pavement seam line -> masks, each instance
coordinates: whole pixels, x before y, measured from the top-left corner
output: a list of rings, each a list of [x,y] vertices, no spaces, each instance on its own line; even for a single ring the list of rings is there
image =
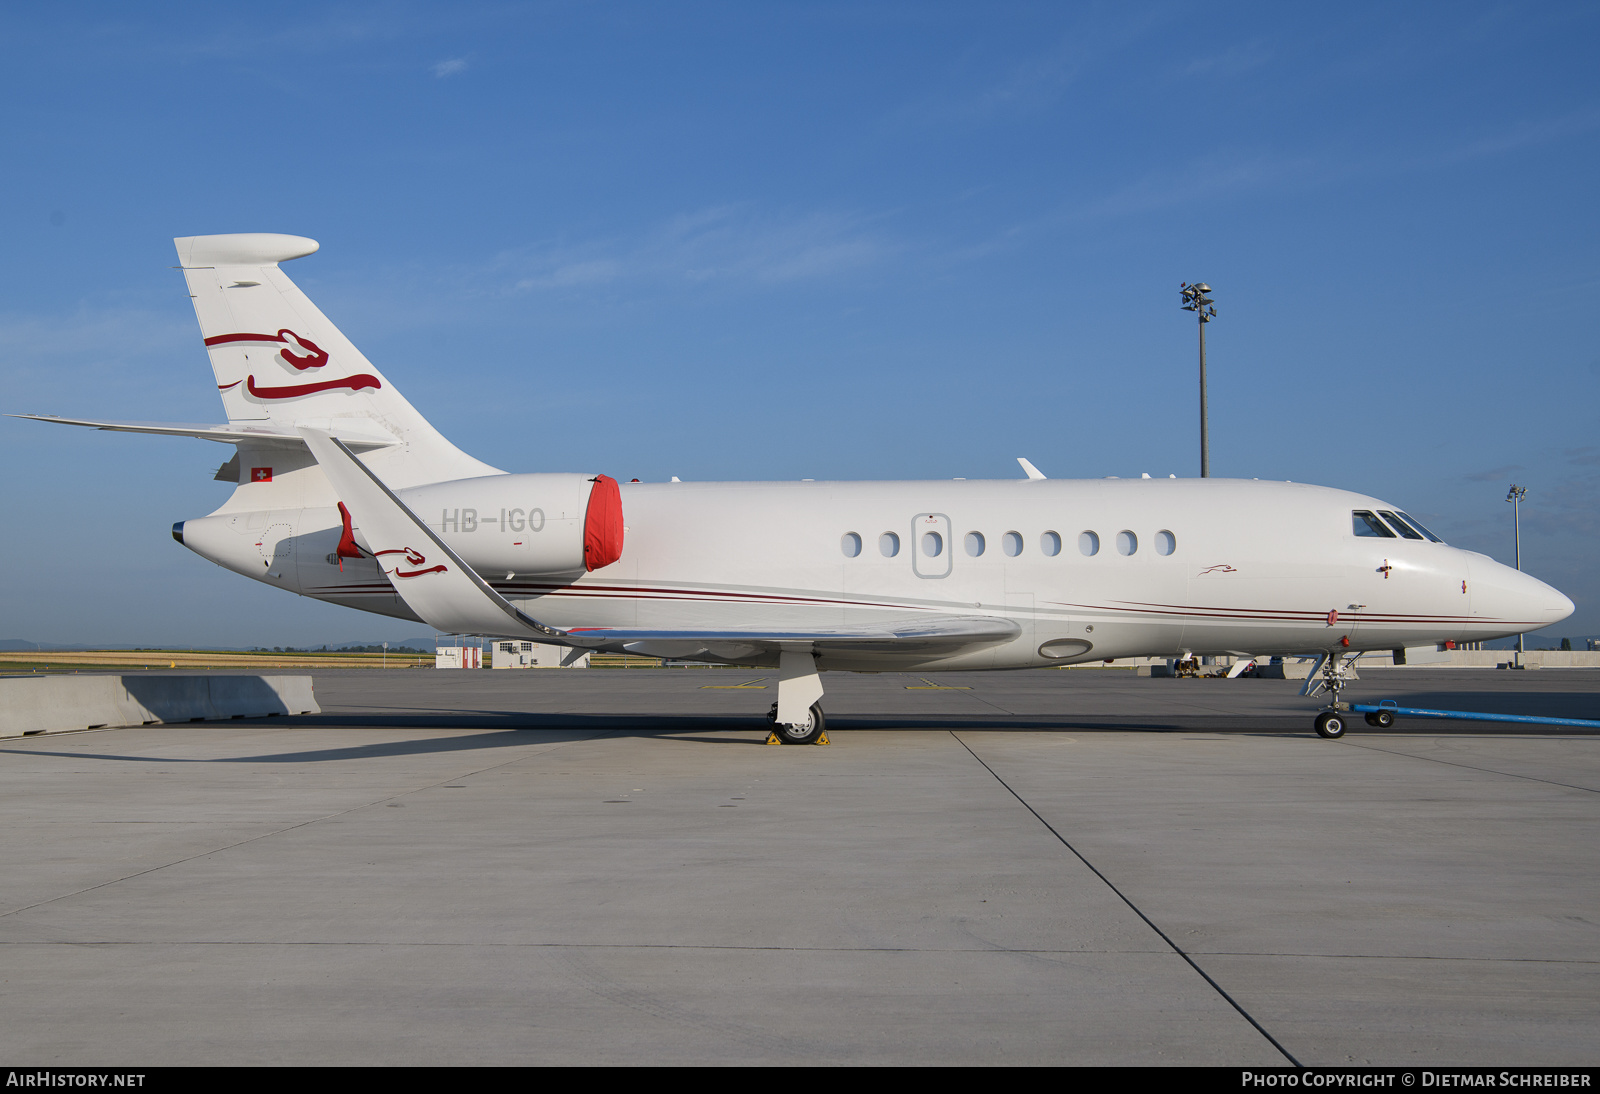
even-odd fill
[[[1349,744],[1388,754],[1439,763],[1464,769],[1500,775],[1507,777],[1578,790],[1591,793],[1600,793],[1596,788],[1579,786],[1542,778],[1497,770],[1440,758],[1405,752],[1351,740]]]
[[[527,759],[526,755],[507,760],[430,784],[363,803],[254,836],[105,881],[0,913],[0,918],[41,907],[57,901],[73,897],[248,844],[388,802],[394,799],[438,787],[455,779],[464,779]],[[557,743],[536,754],[540,755],[580,741],[592,740],[599,736],[598,732],[589,737]],[[145,728],[141,727],[118,727],[123,728]]]
[[[1009,793],[1026,809],[1070,852],[1104,883],[1107,887],[1199,975],[1241,1016],[1296,1068],[1305,1067],[1184,950],[1163,931],[1126,895],[1103,873],[1099,870],[962,739],[955,731],[951,729],[950,735]]]
[[[306,940],[284,941],[196,940],[0,940],[0,949],[59,946],[82,948],[151,947],[253,947],[272,948],[369,946],[391,948],[662,950],[797,953],[940,953],[990,955],[1101,955],[1162,954],[1170,951],[1164,948],[1147,949],[970,947],[907,947],[865,946],[859,947],[722,945],[702,944],[571,942],[428,942],[401,940]],[[1203,951],[1204,956],[1282,958],[1340,961],[1444,961],[1485,964],[1597,965],[1600,959],[1490,958],[1425,955],[1295,953],[1278,951]]]

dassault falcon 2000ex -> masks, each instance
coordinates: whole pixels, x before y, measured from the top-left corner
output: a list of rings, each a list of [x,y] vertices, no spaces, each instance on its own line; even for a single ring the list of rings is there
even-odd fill
[[[1318,654],[1332,701],[1315,722],[1324,737],[1344,732],[1338,693],[1354,653],[1502,637],[1551,625],[1572,613],[1573,602],[1551,587],[1483,555],[1450,547],[1394,503],[1307,484],[1217,479],[1047,480],[1024,462],[1029,477],[1015,481],[624,483],[597,472],[508,474],[467,455],[435,430],[278,267],[319,249],[315,240],[273,233],[182,237],[175,241],[228,422],[209,425],[42,419],[104,429],[202,438],[237,446],[218,476],[238,485],[214,514],[174,524],[173,538],[210,561],[277,588],[454,632],[680,659],[777,668],[778,698],[770,717],[781,740],[805,744],[823,732],[821,671],[1021,669],[1138,656]]]

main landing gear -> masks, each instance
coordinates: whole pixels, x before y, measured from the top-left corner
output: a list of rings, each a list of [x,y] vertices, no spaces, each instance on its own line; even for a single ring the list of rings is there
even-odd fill
[[[767,716],[768,721],[772,726],[772,735],[777,739],[777,743],[799,745],[825,743],[825,717],[819,702],[812,704],[807,713],[806,722],[799,724],[781,724],[777,722],[778,703],[774,703]]]
[[[767,743],[790,744],[827,744],[824,715],[820,705],[823,691],[814,653],[807,647],[792,650],[786,649],[780,651],[778,702],[774,704],[767,717],[773,729]]]

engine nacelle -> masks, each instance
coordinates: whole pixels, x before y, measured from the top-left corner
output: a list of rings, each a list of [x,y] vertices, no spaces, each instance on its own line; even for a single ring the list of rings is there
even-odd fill
[[[585,538],[586,519],[591,509],[591,495],[615,480],[580,474],[516,474],[450,481],[399,491],[398,497],[473,568],[485,576],[582,572],[586,569]],[[364,549],[374,549],[360,536],[360,513],[353,515],[357,540]]]
[[[477,572],[493,580],[508,574],[574,576],[612,563],[621,555],[623,531],[619,489],[611,477],[575,474],[524,474],[493,476],[426,485],[398,492],[399,498]],[[174,538],[200,555],[240,573],[307,595],[332,596],[346,587],[362,587],[383,579],[370,554],[396,545],[372,545],[361,532],[360,513],[351,513],[349,537],[361,551],[347,550],[344,517],[338,508],[314,507],[295,509],[221,512],[174,525]]]

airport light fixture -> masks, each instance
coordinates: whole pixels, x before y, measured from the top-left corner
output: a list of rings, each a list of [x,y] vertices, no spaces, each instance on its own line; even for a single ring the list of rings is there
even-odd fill
[[[1202,282],[1190,284],[1184,281],[1181,286],[1182,309],[1196,313],[1199,326],[1200,433],[1201,445],[1201,477],[1209,477],[1209,455],[1205,334],[1206,324],[1216,317],[1210,286]]]
[[[1512,484],[1505,500],[1514,506],[1514,550],[1515,568],[1520,572],[1520,502],[1525,496],[1527,492],[1526,488]],[[1517,664],[1520,666],[1524,649],[1524,636],[1519,633],[1517,637]]]

